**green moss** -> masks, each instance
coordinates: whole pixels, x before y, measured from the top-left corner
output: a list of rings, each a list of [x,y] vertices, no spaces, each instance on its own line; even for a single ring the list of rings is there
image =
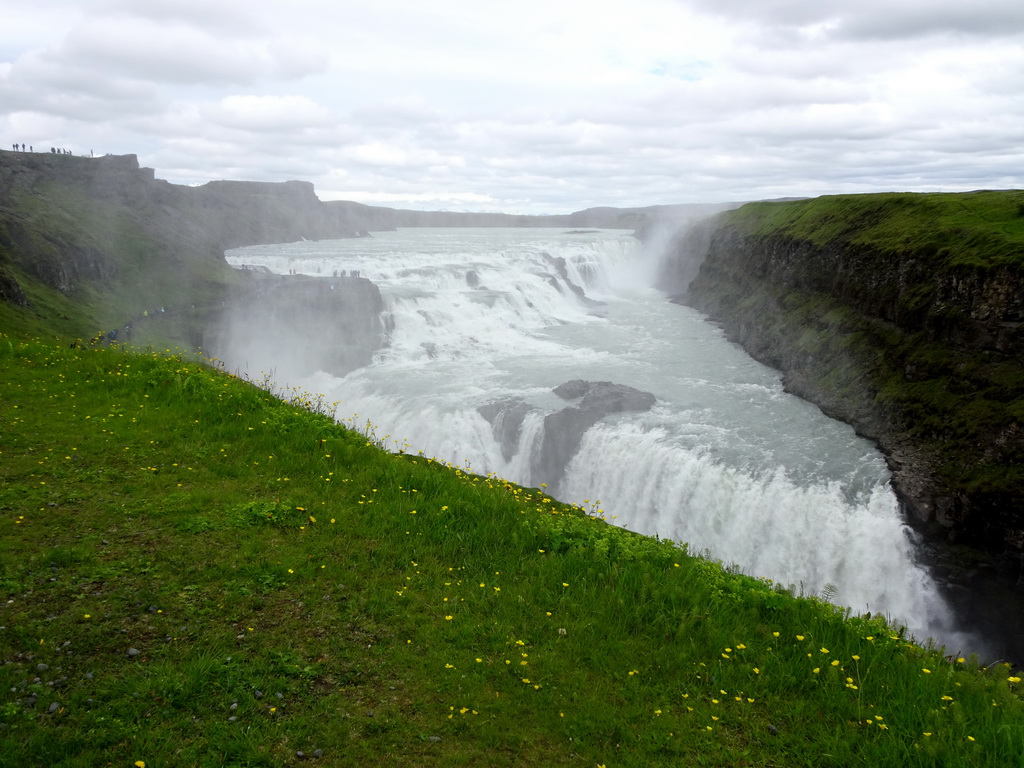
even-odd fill
[[[242,279],[209,244],[190,241],[187,228],[163,231],[158,210],[141,199],[128,206],[121,199],[96,196],[85,184],[45,182],[32,190],[12,190],[0,220],[0,259],[24,290],[30,306],[22,308],[4,303],[0,308],[5,328],[18,334],[53,333],[72,338],[88,338],[101,331],[116,328],[154,308],[205,307],[218,303],[225,287]],[[149,323],[153,338],[181,341],[189,337],[188,318],[179,318],[160,327]],[[68,274],[69,293],[65,294],[47,285],[49,275]]]

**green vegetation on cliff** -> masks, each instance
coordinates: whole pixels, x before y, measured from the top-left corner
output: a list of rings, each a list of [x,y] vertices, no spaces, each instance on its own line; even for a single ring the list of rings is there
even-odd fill
[[[558,504],[543,493],[416,456],[388,454],[376,438],[333,423],[324,403],[292,393],[293,403],[177,355],[139,354],[116,348],[74,348],[0,336],[0,762],[6,765],[285,765],[304,760],[314,765],[845,766],[1011,765],[1024,750],[1022,681],[1012,670],[919,648],[877,618],[847,617],[831,606],[735,573],[668,543],[606,524],[599,512]]]
[[[183,218],[175,208],[173,187],[140,170],[134,158],[81,158],[34,155],[0,166],[0,295],[0,322],[10,332],[35,332],[85,338],[115,328],[156,308],[204,307],[218,302],[225,287],[239,280],[208,233]],[[165,323],[164,333],[186,339],[195,332],[193,316],[178,313],[173,323]]]
[[[960,194],[936,193],[896,193],[826,196],[804,201],[750,203],[726,215],[729,224],[756,236],[780,235],[821,246],[842,242],[857,246],[870,247],[886,253],[907,255],[934,260],[937,265],[972,265],[986,267],[1006,265],[1024,268],[1024,191],[980,191]]]
[[[134,208],[89,196],[86,189],[66,184],[48,184],[34,194],[15,192],[9,202],[18,209],[17,218],[0,218],[0,250],[6,242],[10,270],[24,289],[29,305],[19,314],[26,325],[34,322],[70,336],[85,336],[120,325],[158,307],[216,303],[223,288],[238,279],[217,251],[196,252],[185,243],[169,241],[146,227],[152,213],[145,205]],[[3,307],[13,324],[16,320],[13,306]]]

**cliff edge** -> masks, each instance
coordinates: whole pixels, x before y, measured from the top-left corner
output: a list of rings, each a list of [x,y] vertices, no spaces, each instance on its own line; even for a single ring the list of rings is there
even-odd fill
[[[35,332],[83,336],[116,327],[155,308],[208,307],[223,303],[227,288],[247,278],[229,267],[224,258],[224,250],[242,245],[357,236],[371,226],[386,228],[390,221],[376,210],[354,203],[322,203],[310,183],[302,181],[271,183],[217,181],[196,187],[179,186],[155,178],[154,170],[140,167],[135,155],[88,158],[58,154],[0,151],[0,324]],[[173,316],[183,322],[175,335],[197,340],[203,332],[178,312]]]
[[[913,524],[944,539],[1007,556],[1019,566],[1024,549],[1024,191],[953,194],[889,194],[823,197],[811,200],[749,204],[710,219],[676,238],[662,276],[662,287],[709,316],[754,357],[782,371],[785,387],[878,442],[893,472],[893,484]]]

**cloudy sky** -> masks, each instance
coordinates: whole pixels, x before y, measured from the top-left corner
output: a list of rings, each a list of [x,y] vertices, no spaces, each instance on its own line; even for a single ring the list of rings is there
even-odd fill
[[[184,185],[216,179],[312,180],[320,197],[411,208],[553,213],[604,205],[621,207],[892,190],[943,191],[1024,187],[1024,1],[1008,0],[434,0],[5,0],[0,28],[0,146],[64,147],[78,154],[135,154],[161,178]]]

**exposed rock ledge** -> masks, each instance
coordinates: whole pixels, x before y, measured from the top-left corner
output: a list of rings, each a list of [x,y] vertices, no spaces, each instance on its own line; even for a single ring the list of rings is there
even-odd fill
[[[628,386],[605,381],[594,382],[577,379],[562,383],[552,391],[561,398],[575,403],[544,417],[544,427],[540,449],[531,462],[531,478],[533,483],[549,485],[549,490],[554,490],[579,447],[587,430],[609,415],[625,412],[644,412],[650,410],[656,402],[655,395]],[[535,407],[515,397],[482,405],[477,411],[491,424],[494,436],[501,446],[505,459],[509,460],[518,450],[524,419]]]
[[[656,402],[655,395],[630,387],[610,382],[590,382],[582,380],[572,380],[556,387],[553,392],[562,398],[575,403],[545,417],[543,440],[532,470],[533,482],[556,486],[563,476],[566,467],[578,450],[584,434],[600,420],[611,414],[626,412],[642,412],[650,410]]]

